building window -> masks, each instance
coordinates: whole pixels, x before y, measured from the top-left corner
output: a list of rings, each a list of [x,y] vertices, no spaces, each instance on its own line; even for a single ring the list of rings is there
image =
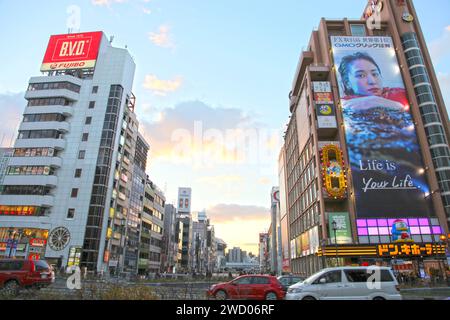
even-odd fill
[[[355,36],[362,37],[366,36],[366,32],[365,27],[364,25],[354,24],[356,25],[350,25],[351,29],[352,36]]]
[[[82,173],[82,169],[77,169],[76,168],[74,177],[76,178],[80,178]]]
[[[78,194],[78,188],[73,188],[71,192],[71,196],[72,198],[76,198]]]
[[[83,150],[80,150],[79,152],[78,159],[85,159],[85,152],[87,151]]]
[[[90,125],[92,121],[92,117],[86,117],[85,123],[86,125]]]
[[[72,209],[68,209],[67,218],[68,219],[74,219],[75,211],[75,209],[71,208]]]
[[[96,94],[98,91],[98,86],[93,86],[92,91],[93,94]]]
[[[63,134],[57,130],[22,130],[24,131],[19,131],[19,134],[18,139],[61,139],[63,138]]]
[[[82,137],[82,141],[88,141],[88,138],[89,134],[87,133],[83,133]]]
[[[95,101],[90,101],[89,105],[89,109],[93,109],[95,106]]]

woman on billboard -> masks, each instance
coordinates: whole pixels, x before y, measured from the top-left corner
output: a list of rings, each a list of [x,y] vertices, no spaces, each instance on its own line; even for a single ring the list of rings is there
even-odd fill
[[[426,216],[428,208],[423,195],[429,190],[423,175],[417,174],[423,166],[413,120],[409,111],[409,104],[404,86],[399,86],[402,83],[400,73],[390,69],[388,82],[395,84],[393,87],[383,86],[384,79],[382,69],[372,56],[364,52],[353,52],[342,57],[339,64],[339,68],[341,91],[341,100],[346,129],[347,144],[356,194],[359,199],[357,203],[359,216],[373,217],[378,216],[383,217]],[[385,68],[398,68],[398,63],[391,63],[387,58],[380,64]]]
[[[345,97],[342,98],[346,107],[355,110],[365,110],[380,106],[397,110],[407,110],[408,106],[408,102],[405,89],[401,88],[387,88],[383,87],[383,82],[381,69],[371,56],[362,52],[358,52],[354,54],[346,56],[342,59],[339,69],[344,89]]]

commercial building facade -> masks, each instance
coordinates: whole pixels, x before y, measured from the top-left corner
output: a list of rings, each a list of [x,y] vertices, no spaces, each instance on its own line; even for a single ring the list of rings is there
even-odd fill
[[[127,217],[127,224],[125,250],[125,255],[124,272],[128,272],[136,275],[138,272],[140,244],[141,239],[142,216],[144,213],[144,203],[145,187],[147,179],[146,170],[148,152],[150,147],[141,134],[138,133],[136,140],[136,145],[133,163],[132,184],[130,198],[130,205]]]
[[[14,147],[14,153],[9,163],[0,198],[0,206],[15,208],[11,214],[0,216],[0,242],[9,244],[15,238],[14,257],[35,259],[44,258],[60,266],[81,266],[93,271],[118,274],[129,267],[134,268],[131,252],[125,253],[127,230],[131,233],[138,227],[127,227],[132,220],[128,215],[132,185],[133,163],[139,124],[134,113],[135,99],[132,91],[135,63],[127,50],[113,47],[102,32],[84,33],[52,36],[41,68],[45,75],[31,78],[25,97],[27,104]],[[71,52],[67,51],[68,46],[79,48]]]
[[[178,244],[176,240],[177,238],[177,222],[176,217],[177,211],[174,205],[170,204],[166,204],[165,208],[164,221],[163,249],[162,266],[164,272],[173,272],[174,269],[177,263],[177,258]]]
[[[259,255],[259,268],[261,273],[269,273],[270,271],[269,256],[269,234],[265,232],[259,234],[259,241],[258,245]]]
[[[313,32],[307,50],[302,52],[290,95],[290,110],[292,114],[285,136],[285,143],[282,154],[285,173],[280,185],[285,184],[289,225],[290,263],[292,271],[304,275],[309,275],[326,266],[334,265],[374,263],[392,265],[399,259],[411,262],[412,270],[418,275],[422,269],[442,268],[445,261],[445,237],[448,233],[448,173],[450,162],[448,117],[412,1],[369,1],[362,20],[322,20],[317,31]]]
[[[191,271],[191,266],[193,259],[193,253],[191,245],[192,241],[192,226],[191,203],[192,192],[191,188],[179,188],[178,193],[178,198],[177,221],[182,223],[182,231],[180,240],[182,248],[181,249],[181,260],[179,261],[180,271],[186,272]]]
[[[162,271],[161,258],[163,251],[163,236],[165,204],[165,197],[163,193],[151,180],[147,178],[144,191],[143,207],[139,257],[139,274],[154,273],[158,273]]]
[[[281,254],[282,256],[281,235],[281,228],[280,205],[280,187],[273,187],[271,191],[271,224],[269,230],[269,250],[270,268],[273,273],[280,275],[282,272],[282,261]]]

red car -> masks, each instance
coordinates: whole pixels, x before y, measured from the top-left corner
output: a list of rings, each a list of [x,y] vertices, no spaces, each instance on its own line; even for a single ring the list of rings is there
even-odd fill
[[[54,272],[51,266],[49,266],[47,262],[42,260],[35,260],[1,259],[0,262],[0,287],[2,291],[8,294],[17,294],[20,288],[39,288],[47,286],[54,282],[55,278]]]
[[[280,300],[284,299],[285,293],[282,286],[279,282],[276,277],[264,275],[243,275],[229,282],[213,285],[207,292],[207,296],[219,299],[237,299],[266,300]]]

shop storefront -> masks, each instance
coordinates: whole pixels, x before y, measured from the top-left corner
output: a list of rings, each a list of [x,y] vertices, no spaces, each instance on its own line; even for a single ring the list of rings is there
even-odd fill
[[[31,259],[36,260],[45,258],[45,253],[49,232],[45,229],[21,228],[0,228],[0,257],[5,258],[12,258]]]
[[[327,266],[368,266],[372,265],[393,267],[392,268],[396,274],[405,274],[420,278],[444,277],[449,267],[446,256],[446,250],[447,246],[445,244],[425,243],[388,243],[390,244],[367,245],[329,245],[319,248],[317,255],[325,262]]]

